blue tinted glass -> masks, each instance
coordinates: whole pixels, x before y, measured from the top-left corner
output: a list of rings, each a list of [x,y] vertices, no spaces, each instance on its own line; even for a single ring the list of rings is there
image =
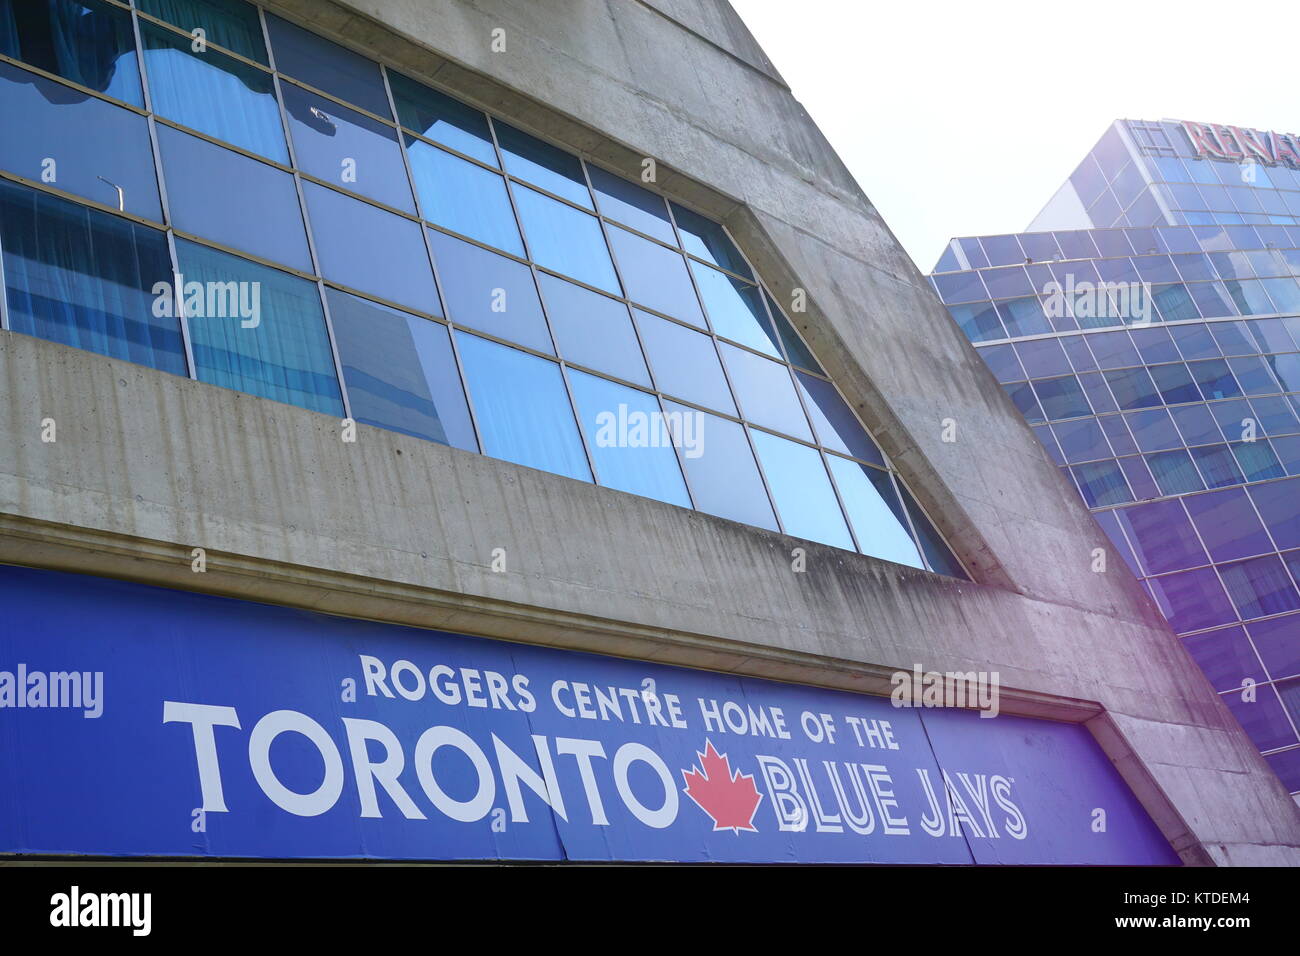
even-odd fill
[[[692,262],[691,267],[712,328],[718,335],[748,346],[776,358],[780,357],[776,335],[765,310],[758,288],[697,262]]]
[[[0,53],[25,62],[63,78],[137,106],[143,104],[130,13],[97,0],[61,0],[57,3],[26,0],[0,0]]]
[[[587,169],[598,201],[599,209],[602,214],[667,243],[675,245],[676,240],[664,200],[661,196],[597,167],[588,165]]]
[[[764,293],[764,297],[774,324],[781,340],[786,358],[794,365],[821,374],[825,374],[808,348],[770,296]]]
[[[1051,427],[1065,459],[1071,463],[1076,463],[1112,457],[1112,452],[1101,427],[1095,419],[1087,418],[1068,423],[1059,423]]]
[[[919,552],[905,525],[901,507],[887,473],[829,454],[827,460],[862,553],[886,560],[919,568],[925,567]]]
[[[1095,372],[1088,372],[1077,375],[1079,380],[1096,414],[1116,411],[1118,407],[1101,373]]]
[[[172,223],[178,229],[266,259],[283,263],[306,272],[313,272],[294,176],[262,162],[160,124],[157,130]]]
[[[882,465],[886,463],[875,444],[831,383],[796,371],[796,377],[819,442],[828,448]]]
[[[1183,500],[1212,559],[1217,562],[1247,557],[1272,550],[1272,545],[1244,490],[1238,487],[1208,494],[1187,496]]]
[[[356,421],[432,441],[454,445],[474,452],[478,448],[446,327],[432,321],[401,312],[330,288],[326,294],[352,416]]]
[[[1201,393],[1191,376],[1190,372],[1184,364],[1177,364],[1154,366],[1149,369],[1162,401],[1170,405],[1201,401]]]
[[[1261,659],[1273,676],[1288,676],[1300,674],[1300,616],[1295,614],[1271,620],[1252,623],[1247,628]]]
[[[1049,421],[1090,415],[1092,410],[1075,376],[1065,377],[1035,381],[1033,386],[1045,415]]]
[[[392,119],[378,64],[356,53],[268,13],[266,21],[276,68],[280,72],[387,119]]]
[[[1121,409],[1131,409],[1155,406],[1161,404],[1161,399],[1146,368],[1134,368],[1114,371],[1106,371],[1104,375]]]
[[[1038,378],[1068,374],[1074,370],[1065,354],[1059,341],[1054,339],[1028,341],[1017,343],[1014,347],[1029,378]]]
[[[1202,445],[1192,450],[1192,457],[1205,480],[1205,488],[1222,488],[1226,485],[1242,485],[1242,473],[1236,465],[1236,461],[1227,445]]]
[[[1180,502],[1172,500],[1146,503],[1113,512],[1125,532],[1146,574],[1157,574],[1205,565],[1210,563]]]
[[[484,454],[584,481],[592,480],[559,365],[551,361],[462,332],[455,333],[468,388],[478,422]]]
[[[1149,364],[1179,361],[1180,355],[1167,330],[1159,328],[1134,329],[1131,335],[1143,362]]]
[[[1269,531],[1280,549],[1300,548],[1300,509],[1296,509],[1296,502],[1300,500],[1300,477],[1283,481],[1275,482],[1250,488],[1249,493]]]
[[[453,231],[520,256],[524,251],[503,177],[420,141],[407,136],[406,146],[423,216],[430,221]]]
[[[1171,414],[1186,444],[1193,445],[1218,442],[1222,437],[1213,417],[1204,405],[1191,405],[1170,409]]]
[[[1259,440],[1253,442],[1232,443],[1231,448],[1248,483],[1282,477],[1285,473],[1267,441]]]
[[[1189,362],[1188,366],[1206,400],[1236,397],[1242,393],[1231,373],[1226,361],[1219,359]]]
[[[644,359],[626,305],[561,279],[545,274],[539,274],[539,280],[548,315],[562,356],[570,362],[586,366],[647,387],[651,384]]]
[[[203,381],[336,416],[343,415],[343,405],[317,284],[186,240],[176,239],[179,266],[186,283],[186,307],[197,378]],[[212,309],[212,291],[221,288],[237,290],[240,309]],[[192,282],[209,292],[191,299],[189,291]],[[196,315],[193,305],[201,303],[203,315]]]
[[[1093,334],[1086,336],[1086,340],[1100,368],[1109,369],[1140,365],[1142,361],[1132,340],[1126,330]]]
[[[701,446],[696,436],[674,429],[662,414],[655,396],[571,369],[568,378],[601,485],[686,507],[691,506],[673,445],[675,436],[682,444],[684,455]]]
[[[1217,344],[1205,325],[1197,324],[1196,325],[1176,326],[1168,330],[1178,346],[1184,358],[1189,360],[1216,357],[1220,354]]]
[[[1244,700],[1240,692],[1223,695],[1223,701],[1258,748],[1264,751],[1295,744],[1296,733],[1271,686],[1263,686],[1256,696]]]
[[[922,551],[931,570],[941,574],[964,579],[968,577],[961,565],[906,488],[899,483],[899,493],[904,502],[913,527],[919,539]]]
[[[1300,609],[1300,597],[1281,560],[1275,554],[1220,566],[1221,575],[1230,597],[1244,620]]]
[[[931,276],[931,280],[944,303],[949,304],[968,302],[975,300],[986,300],[990,297],[983,284],[978,271],[966,272]]]
[[[979,353],[981,357],[997,379],[999,383],[1015,382],[1027,378],[1026,374],[1021,366],[1014,348],[1010,345],[997,345],[980,348]]]
[[[1027,382],[1013,385],[1004,385],[1003,388],[1018,410],[1030,423],[1039,423],[1044,421],[1043,413],[1031,387]]]
[[[436,287],[419,224],[313,183],[302,183],[323,276],[361,291],[434,314],[440,314]]]
[[[1181,436],[1177,432],[1167,411],[1162,408],[1154,408],[1127,413],[1124,417],[1139,448],[1144,451],[1157,451],[1182,446]]]
[[[818,450],[751,428],[751,435],[786,534],[854,551],[854,545]]]
[[[734,415],[737,411],[712,339],[706,335],[650,314],[636,310],[636,320],[658,390],[693,403]]]
[[[1132,500],[1124,475],[1114,459],[1077,465],[1070,469],[1088,506],[1095,507],[1124,503]]]
[[[989,302],[976,302],[969,304],[950,305],[949,310],[954,320],[969,340],[976,343],[1007,338],[1007,333],[1003,328],[995,306]]]
[[[516,186],[513,191],[523,229],[534,261],[540,266],[559,272],[616,295],[621,293],[598,218],[528,188]]]
[[[379,122],[285,81],[280,88],[289,122],[298,167],[305,172],[341,188],[360,193],[409,213],[415,212],[396,132]]]
[[[753,275],[735,246],[719,224],[672,202],[672,212],[681,236],[682,246],[687,252],[704,260],[750,279]]]
[[[136,7],[189,32],[201,27],[207,41],[264,64],[267,60],[260,19],[256,8],[243,0],[137,0]]]
[[[162,216],[146,118],[0,61],[0,167],[37,182],[45,172],[47,158],[57,159],[57,188],[161,223]]]
[[[722,342],[720,348],[744,417],[754,423],[791,435],[811,441],[813,437],[795,391],[789,369],[785,366]]]
[[[442,282],[443,295],[451,321],[548,353],[554,353],[530,267],[461,240],[430,230],[429,237]]]
[[[698,445],[700,453],[693,458],[683,454],[682,461],[697,509],[720,517],[771,530],[777,530],[775,518],[742,426],[734,422],[665,401],[665,412],[670,415],[694,416],[692,427],[701,440]]]
[[[1163,495],[1177,495],[1205,489],[1203,483],[1187,451],[1176,450],[1156,453],[1144,456]]]
[[[156,316],[154,283],[172,283],[172,269],[164,233],[11,183],[0,182],[0,233],[9,325],[12,330],[183,375],[187,372],[178,316]]]
[[[271,75],[210,48],[203,54],[192,53],[190,38],[141,22],[144,61],[149,76],[153,108],[158,114],[213,137],[282,163],[288,163],[288,154]]]
[[[1013,337],[1047,333],[1052,331],[1038,299],[1035,296],[998,302],[995,307],[1009,335]]]
[[[1245,678],[1258,682],[1267,680],[1259,661],[1240,627],[1227,628],[1185,638],[1181,643],[1204,672],[1216,691],[1240,689]]]
[[[705,323],[684,258],[678,253],[612,225],[608,229],[608,235],[629,298],[651,309],[703,328]]]
[[[1210,567],[1149,579],[1148,583],[1158,606],[1175,631],[1182,633],[1236,622],[1237,617],[1214,570]]]
[[[1275,393],[1280,390],[1262,359],[1254,355],[1228,358],[1228,366],[1245,394],[1256,395]]]
[[[593,205],[581,164],[577,157],[497,120],[494,124],[506,171],[512,175],[532,183],[554,194],[590,209]]]
[[[486,117],[482,112],[390,70],[388,75],[399,119],[402,125],[426,137],[493,166],[499,166]]]

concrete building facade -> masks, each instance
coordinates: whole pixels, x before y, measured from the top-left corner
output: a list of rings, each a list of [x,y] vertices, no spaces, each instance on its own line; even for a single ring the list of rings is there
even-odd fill
[[[285,76],[312,69],[312,49],[291,67],[298,29],[384,65],[389,104],[395,73],[492,115],[495,123],[552,145],[723,226],[772,298],[753,315],[783,316],[869,433],[898,484],[916,503],[904,514],[919,543],[916,567],[777,531],[556,474],[434,441],[360,423],[345,441],[340,407],[313,404],[314,385],[294,378],[288,403],[14,331],[16,266],[6,257],[8,320],[1,341],[0,560],[10,565],[111,579],[331,615],[692,669],[722,680],[764,680],[862,695],[863,707],[890,693],[896,671],[997,672],[1004,718],[972,723],[986,738],[1020,718],[1086,731],[1104,773],[1123,781],[1125,826],[1159,832],[1168,860],[1139,839],[1037,862],[1179,862],[1194,864],[1294,864],[1300,857],[1300,821],[1290,800],[1118,555],[1099,571],[1095,553],[1112,547],[784,82],[727,4],[617,0],[565,3],[287,0],[252,9],[276,56],[276,76],[243,55],[234,91],[275,97],[285,132],[306,113],[338,132],[350,103],[373,115],[350,57],[339,53],[322,80],[301,87],[327,101],[294,113]],[[129,213],[136,191],[95,195],[6,156],[3,183],[140,227],[162,225],[175,266],[203,275],[199,251],[242,248],[216,233],[237,203],[224,195],[184,225],[178,197],[193,193],[167,165],[182,133],[288,175],[312,222],[301,268],[275,254],[243,249],[262,271],[279,261],[322,292],[371,291],[379,306],[442,314],[404,301],[405,287],[361,288],[386,262],[371,262],[355,279],[321,277],[324,181],[306,170],[305,149],[280,160],[234,139],[261,134],[243,121],[213,133],[180,116],[194,98],[167,99],[189,27],[165,3],[97,4],[121,19],[132,51],[175,49],[155,62],[140,52],[150,96],[132,111],[148,122],[150,151],[164,173],[160,211]],[[467,857],[456,853],[338,851],[234,848],[182,852],[149,840],[106,842],[98,832],[63,838],[30,807],[0,826],[4,852],[182,855]],[[5,47],[4,65],[120,107],[123,95],[64,77],[20,45]],[[206,39],[219,54],[238,53],[245,5],[222,2]],[[85,633],[130,646],[132,621],[104,591],[106,618],[84,621]],[[91,594],[96,586],[17,575],[11,592]],[[201,367],[218,348],[189,320],[182,369]],[[160,768],[196,792],[194,759],[204,766],[198,729],[185,764],[162,759]],[[176,605],[204,635],[237,605]],[[756,828],[775,829],[779,789],[767,775]],[[922,853],[895,855],[873,848],[805,858],[941,860]],[[544,271],[534,250],[533,282],[554,270],[598,289],[570,260]],[[975,848],[971,829],[996,836],[970,816],[960,830],[975,862],[1000,858]],[[205,786],[194,820],[233,811]],[[58,620],[57,598],[24,611],[23,621]],[[612,859],[699,858],[667,852],[612,850]],[[331,306],[330,364],[339,369],[339,310]],[[537,181],[556,169],[545,162],[510,179]],[[503,845],[468,857],[528,858]],[[77,147],[53,157],[75,179]],[[798,814],[780,821],[791,835],[812,829]],[[769,495],[782,512],[778,481],[764,463]],[[254,691],[259,674],[254,656],[240,663]],[[0,647],[31,657],[21,633]],[[260,271],[266,296],[281,288]]]

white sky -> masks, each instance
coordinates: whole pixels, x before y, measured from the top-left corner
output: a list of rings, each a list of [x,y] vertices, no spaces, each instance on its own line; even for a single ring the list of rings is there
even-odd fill
[[[1022,231],[1115,118],[1184,119],[1300,133],[1300,60],[1295,53],[1300,7],[1292,0],[1229,2],[1130,0],[730,0],[922,272],[929,272],[949,237]]]

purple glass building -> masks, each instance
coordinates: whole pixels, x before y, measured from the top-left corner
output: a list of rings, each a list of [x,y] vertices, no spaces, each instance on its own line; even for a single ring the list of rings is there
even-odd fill
[[[1295,136],[1205,123],[1116,121],[1024,233],[952,239],[930,278],[948,309],[1182,639],[1184,645],[1293,795],[1300,794],[1300,380],[1300,146]]]

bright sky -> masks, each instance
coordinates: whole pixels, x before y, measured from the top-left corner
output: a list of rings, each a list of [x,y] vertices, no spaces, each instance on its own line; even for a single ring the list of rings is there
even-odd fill
[[[1300,107],[1294,39],[1300,16],[1295,0],[1255,0],[1239,4],[1178,0],[992,0],[730,0],[762,46],[922,271],[930,271],[949,237],[1022,231],[1114,119],[1186,119],[1300,133]]]

